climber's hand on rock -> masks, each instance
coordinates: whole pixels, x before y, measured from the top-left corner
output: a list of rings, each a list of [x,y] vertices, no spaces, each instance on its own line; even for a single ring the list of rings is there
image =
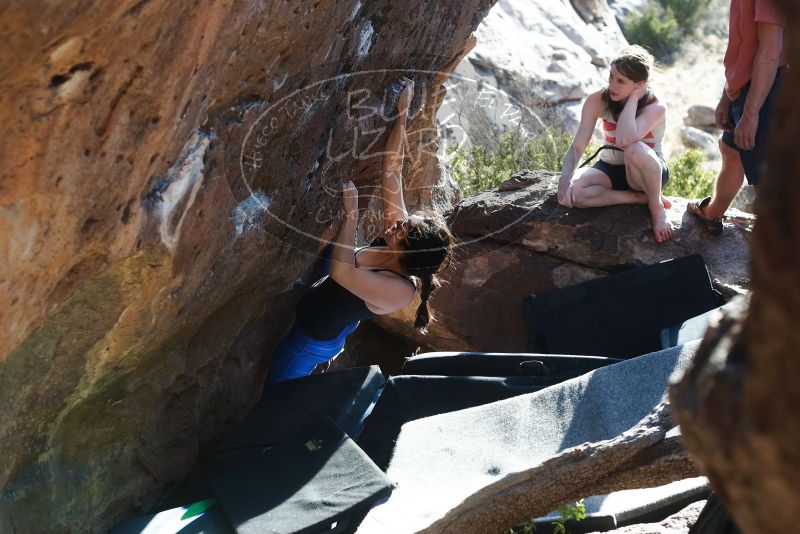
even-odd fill
[[[414,95],[414,81],[410,79],[404,77],[402,80],[405,86],[400,95],[398,102],[398,111],[401,113],[407,112],[408,110]]]
[[[342,185],[342,189],[343,205],[346,218],[357,218],[358,214],[358,190],[351,180],[346,180]]]

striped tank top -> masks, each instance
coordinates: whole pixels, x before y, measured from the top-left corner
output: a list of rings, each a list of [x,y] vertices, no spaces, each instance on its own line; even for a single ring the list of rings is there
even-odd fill
[[[649,132],[644,137],[642,141],[651,148],[663,159],[662,144],[663,139],[666,129],[666,120],[658,124]],[[616,134],[617,124],[614,120],[610,112],[606,111],[603,120],[603,144],[616,145]],[[610,164],[619,165],[624,165],[624,152],[613,150],[603,150],[600,154],[600,159]]]

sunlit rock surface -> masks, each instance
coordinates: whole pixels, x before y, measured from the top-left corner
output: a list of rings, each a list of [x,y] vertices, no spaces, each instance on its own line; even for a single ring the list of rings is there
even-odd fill
[[[454,196],[439,174],[433,120],[443,79],[473,45],[470,35],[492,4],[491,0],[470,0],[454,3],[415,0],[174,3],[163,0],[92,2],[12,2],[0,15],[4,46],[0,50],[0,342],[0,532],[54,532],[105,531],[115,520],[147,507],[163,484],[185,474],[199,450],[235,423],[258,394],[268,355],[291,321],[297,285],[337,226],[339,181],[352,176],[367,197],[378,178],[376,157],[387,123],[379,114],[391,112],[399,90],[389,84],[402,73],[413,76],[424,99],[415,99],[406,171],[408,204],[447,206]]]
[[[627,45],[613,12],[605,0],[499,0],[475,32],[479,42],[456,69],[457,77],[449,82],[449,96],[455,101],[441,108],[438,118],[444,134],[454,143],[465,137],[481,143],[480,115],[484,115],[499,128],[512,128],[518,125],[508,107],[523,107],[535,113],[546,112],[540,108],[544,105],[560,104],[549,112],[556,115],[543,117],[544,123],[557,123],[562,120],[569,132],[576,128],[580,115],[580,101],[590,93],[602,87],[608,77],[608,67],[617,51]],[[496,100],[488,99],[489,93],[498,95]]]

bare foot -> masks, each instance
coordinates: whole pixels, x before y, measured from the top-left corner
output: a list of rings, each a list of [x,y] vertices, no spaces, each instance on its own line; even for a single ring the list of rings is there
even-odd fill
[[[672,205],[671,201],[666,198],[666,197],[662,195],[661,197],[661,201],[665,209],[671,209]]]
[[[657,243],[662,243],[671,239],[674,234],[674,228],[669,220],[664,206],[660,204],[650,208],[651,214],[651,218],[654,236]]]

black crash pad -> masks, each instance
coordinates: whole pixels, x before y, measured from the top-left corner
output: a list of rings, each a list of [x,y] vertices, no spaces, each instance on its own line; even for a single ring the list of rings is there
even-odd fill
[[[722,304],[719,294],[714,290],[702,256],[695,254],[625,271],[558,290],[530,296],[524,299],[523,307],[529,330],[528,351],[535,352],[566,354],[599,355],[620,358],[629,358],[661,350],[661,330],[713,309]]]
[[[740,534],[741,531],[732,519],[729,513],[716,494],[712,491],[709,497],[697,520],[694,525],[690,527],[689,534]]]
[[[274,533],[308,533],[327,532],[345,525],[354,517],[360,518],[371,505],[391,492],[392,483],[358,446],[329,420],[311,421],[313,431],[305,431],[277,446],[240,451],[237,465],[215,473],[212,482],[215,499],[224,516],[239,534]]]
[[[248,415],[223,442],[217,453],[258,445],[269,445],[281,442],[286,436],[295,434],[302,428],[307,427],[309,419],[315,418],[330,417],[336,425],[353,438],[357,436],[367,412],[377,399],[385,380],[378,366],[368,366],[312,375],[265,386],[264,395]]]
[[[275,446],[292,436],[313,430],[312,425],[314,421],[327,417],[352,438],[357,437],[367,415],[379,396],[385,380],[378,366],[354,368],[308,376],[271,385],[266,388],[263,396],[248,415],[229,434],[215,452],[202,456],[192,471],[180,485],[168,491],[154,512],[177,507],[189,502],[200,501],[211,496],[211,478],[216,474],[234,468],[249,457],[253,448]]]
[[[507,377],[519,376],[542,377],[542,384],[548,385],[558,383],[565,379],[582,375],[595,369],[621,361],[620,359],[592,356],[573,356],[527,353],[438,352],[429,352],[406,359],[403,369],[403,374],[420,375],[470,376],[484,376]]]

